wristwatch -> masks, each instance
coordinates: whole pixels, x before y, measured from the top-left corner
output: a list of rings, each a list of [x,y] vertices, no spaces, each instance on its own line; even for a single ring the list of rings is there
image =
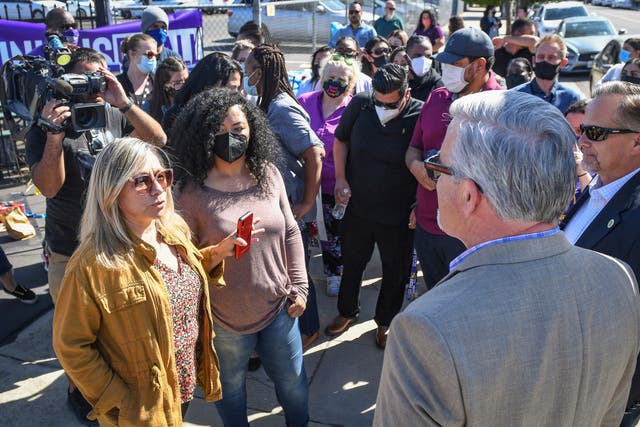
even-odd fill
[[[124,114],[125,113],[130,110],[134,103],[132,99],[129,98],[128,102],[124,106],[119,108],[119,111]]]

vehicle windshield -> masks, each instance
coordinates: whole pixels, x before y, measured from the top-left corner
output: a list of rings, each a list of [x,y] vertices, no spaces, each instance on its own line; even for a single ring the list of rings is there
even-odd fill
[[[615,34],[614,30],[609,22],[603,21],[593,21],[591,22],[571,23],[566,26],[564,37],[581,37],[590,36],[613,35]]]
[[[584,7],[580,6],[575,6],[577,7],[563,8],[546,9],[544,19],[547,20],[560,20],[565,19],[571,17],[575,17],[588,16],[588,12]]]

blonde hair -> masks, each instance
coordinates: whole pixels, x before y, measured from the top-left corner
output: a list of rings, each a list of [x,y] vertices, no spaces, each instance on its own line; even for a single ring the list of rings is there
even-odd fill
[[[566,58],[567,52],[567,47],[565,42],[562,37],[556,34],[548,34],[543,37],[536,43],[535,48],[536,54],[539,47],[543,44],[557,44],[561,51],[561,59]]]
[[[122,41],[121,46],[121,53],[126,54],[130,51],[134,51],[138,48],[139,44],[143,42],[150,41],[156,42],[154,38],[147,34],[143,33],[139,33],[127,37]]]
[[[136,138],[128,137],[116,140],[105,148],[97,157],[92,171],[86,198],[86,204],[81,221],[78,252],[95,252],[96,263],[108,269],[119,269],[131,262],[133,255],[133,243],[129,235],[128,228],[119,206],[118,199],[124,187],[134,175],[142,171],[148,158],[155,156],[165,167],[169,167],[167,156],[160,149]],[[189,240],[190,236],[188,227],[182,218],[175,212],[170,188],[167,188],[166,205],[161,217],[157,221],[169,230],[184,233]]]
[[[359,64],[357,60],[351,59],[352,64],[350,65],[344,60],[332,60],[336,56],[342,56],[340,55],[330,55],[321,61],[320,66],[320,82],[321,86],[325,78],[325,73],[327,65],[331,65],[341,69],[350,71],[349,83],[345,92],[346,94],[352,93],[359,76],[360,70]]]

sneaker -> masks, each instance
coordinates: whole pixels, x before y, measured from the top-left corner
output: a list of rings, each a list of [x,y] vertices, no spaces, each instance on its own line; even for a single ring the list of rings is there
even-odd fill
[[[13,296],[22,302],[26,304],[34,304],[37,300],[37,296],[34,292],[27,288],[21,285],[17,285],[13,291],[6,289],[3,284],[2,288],[5,292]]]
[[[326,287],[326,291],[327,295],[331,297],[335,297],[338,296],[340,287],[341,277],[342,276],[330,276],[328,277],[327,278]]]

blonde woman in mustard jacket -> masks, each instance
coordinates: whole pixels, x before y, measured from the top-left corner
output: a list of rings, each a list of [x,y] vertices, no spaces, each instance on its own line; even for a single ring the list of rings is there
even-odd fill
[[[192,245],[186,224],[174,211],[170,188],[173,178],[172,170],[167,168],[160,150],[135,138],[125,138],[107,146],[97,158],[90,181],[81,227],[81,243],[69,262],[54,315],[53,344],[62,366],[93,408],[88,417],[99,421],[102,426],[179,426],[197,383],[202,388],[207,401],[219,400],[221,396],[217,356],[213,346],[213,335],[208,286],[222,286],[222,258],[232,252],[232,244],[245,244],[241,239],[230,239],[229,247],[203,250],[202,254]]]

